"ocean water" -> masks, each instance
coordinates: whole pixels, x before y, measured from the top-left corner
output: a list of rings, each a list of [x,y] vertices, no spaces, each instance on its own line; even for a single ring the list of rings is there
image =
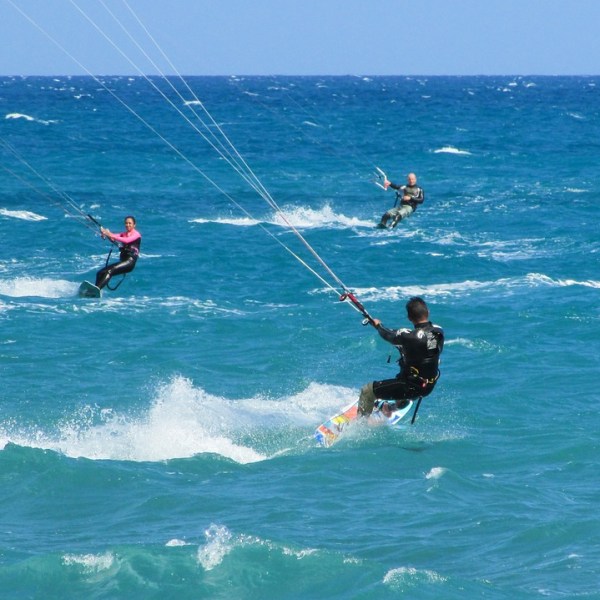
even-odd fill
[[[182,116],[198,103],[176,78],[183,101],[160,78],[124,77],[0,77],[0,324],[0,597],[5,598],[162,598],[309,599],[600,598],[599,430],[597,378],[600,357],[599,324],[600,79],[592,77],[192,77],[185,79],[210,114],[209,131],[226,134],[281,210],[264,200]],[[422,405],[415,424],[400,431],[358,426],[331,449],[317,447],[313,429],[356,396],[364,383],[396,374],[393,351],[338,294],[340,288],[309,249],[388,327],[406,327],[404,304],[411,295],[423,295],[446,334],[441,380]],[[77,297],[78,284],[104,265],[110,246],[84,218],[88,213],[116,232],[132,213],[144,238],[136,269],[98,301]],[[373,227],[395,197],[373,184],[376,165],[399,183],[413,170],[427,193],[424,205],[391,232]]]

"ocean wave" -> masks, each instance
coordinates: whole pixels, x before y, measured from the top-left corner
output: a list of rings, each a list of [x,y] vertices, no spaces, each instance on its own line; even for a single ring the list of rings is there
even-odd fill
[[[204,534],[207,541],[198,548],[197,557],[199,563],[206,571],[210,571],[222,564],[223,560],[235,549],[256,548],[264,548],[267,552],[278,554],[282,557],[290,557],[299,560],[319,554],[318,550],[313,548],[295,549],[288,546],[257,537],[243,534],[235,535],[224,525],[211,524]]]
[[[4,570],[2,582],[9,591],[7,597],[29,597],[28,589],[44,590],[44,597],[79,598],[88,596],[96,590],[108,590],[108,596],[116,598],[154,596],[156,590],[174,590],[170,597],[210,598],[219,597],[242,598],[321,598],[325,589],[327,597],[347,597],[356,591],[355,577],[362,575],[361,592],[366,593],[377,578],[382,579],[381,568],[376,561],[366,562],[351,555],[348,551],[328,550],[290,543],[261,536],[233,531],[226,525],[209,521],[210,525],[204,531],[204,539],[197,539],[197,532],[193,534],[195,541],[158,546],[151,541],[151,523],[137,543],[115,544],[105,530],[101,535],[99,544],[90,532],[86,545],[103,548],[94,552],[60,552],[58,558],[39,549],[34,558],[22,560]],[[61,548],[70,543],[62,540]],[[332,578],[332,572],[342,576]],[[195,554],[190,546],[197,546]]]
[[[94,460],[159,461],[186,458],[202,454],[217,455],[241,464],[245,464],[267,460],[284,452],[290,442],[288,431],[299,428],[311,430],[357,395],[357,391],[335,386],[312,384],[298,395],[277,399],[269,399],[262,396],[232,400],[214,396],[194,386],[190,380],[178,376],[158,387],[148,409],[136,415],[122,414],[109,408],[98,409],[87,406],[58,425],[59,434],[30,433],[13,427],[0,428],[0,443],[14,443],[21,446],[54,450],[72,458],[83,457]],[[266,431],[272,432],[274,441],[260,442]],[[306,435],[294,433],[292,443],[298,444],[298,436]]]
[[[22,277],[18,277],[13,279],[0,280],[0,295],[17,298],[22,297],[61,298],[76,295],[79,284],[63,280],[57,280],[48,278]]]
[[[445,346],[460,346],[472,350],[486,352],[492,352],[497,353],[502,352],[502,348],[484,340],[474,340],[458,337],[460,338],[454,338],[446,339]]]
[[[238,307],[227,306],[225,302],[220,305],[209,299],[203,299],[185,296],[147,297],[149,296],[114,295],[110,292],[104,292],[101,299],[79,298],[78,293],[80,283],[61,279],[22,276],[20,277],[0,279],[0,295],[9,298],[22,298],[73,299],[73,310],[88,313],[100,312],[131,313],[168,310],[174,315],[180,312],[186,312],[192,315],[242,315],[246,312]],[[51,312],[58,310],[62,312],[65,308],[64,304],[59,304],[46,303],[35,306],[28,302],[28,307]],[[8,271],[0,262],[0,273]],[[0,305],[0,309],[7,309],[8,305]]]
[[[7,217],[24,220],[31,221],[40,221],[47,220],[47,217],[25,210],[12,210],[0,208],[0,215]]]
[[[447,471],[447,469],[443,467],[433,467],[425,476],[426,479],[440,479]]]
[[[432,151],[436,154],[443,153],[459,155],[471,155],[472,153],[468,151],[459,149],[455,147],[451,146],[445,146],[443,147]]]
[[[248,227],[260,225],[262,221],[253,218],[247,217],[221,217],[214,219],[202,218],[198,218],[190,219],[189,223],[196,223],[200,224],[213,223],[243,227]]]
[[[9,113],[5,115],[5,120],[17,120],[22,119],[29,122],[34,122],[46,125],[52,124],[58,122],[55,120],[46,120],[35,118],[29,115],[21,113]]]
[[[562,251],[560,244],[554,243],[549,246],[547,239],[541,237],[537,238],[521,238],[510,240],[486,240],[477,235],[466,235],[457,231],[429,230],[413,229],[411,233],[412,237],[425,241],[433,245],[461,249],[457,251],[462,255],[469,256],[475,255],[483,258],[489,258],[501,262],[527,259],[533,257],[539,258],[541,255],[552,256]],[[402,231],[395,234],[408,238],[409,232]]]
[[[389,570],[384,577],[383,583],[399,591],[406,591],[411,588],[420,587],[424,584],[442,584],[448,580],[434,571],[428,570],[421,570],[411,567],[401,567]]]
[[[485,281],[469,280],[451,283],[439,283],[420,286],[415,285],[403,286],[392,286],[381,288],[354,288],[355,293],[364,300],[371,301],[397,301],[412,296],[443,297],[471,295],[476,292],[488,292],[495,293],[499,291],[512,291],[519,288],[532,288],[545,286],[554,287],[560,287],[579,286],[595,288],[600,288],[600,281],[588,280],[582,281],[571,279],[556,279],[540,273],[529,273],[524,276]],[[320,290],[324,293],[328,293],[328,290]]]
[[[484,258],[489,258],[502,263],[519,260],[525,260],[532,257],[539,258],[543,256],[552,256],[563,252],[561,245],[557,243],[549,244],[547,239],[541,237],[537,238],[521,238],[510,240],[497,239],[493,240],[486,240],[477,235],[466,235],[456,231],[418,230],[413,230],[413,235],[434,245],[459,248],[459,254],[467,256],[475,255]]]
[[[372,221],[366,221],[353,217],[349,217],[341,213],[336,213],[329,205],[325,204],[324,206],[318,209],[313,209],[306,207],[286,206],[281,209],[285,217],[285,222],[279,213],[275,213],[271,218],[271,222],[279,225],[286,226],[289,224],[295,227],[304,229],[325,227],[332,228],[373,227]]]
[[[32,117],[28,115],[20,113],[9,113],[5,115],[5,119],[22,119],[28,121],[34,121],[36,120]]]
[[[194,541],[158,547],[152,538],[153,522],[148,522],[142,537],[137,530],[133,535],[136,543],[130,542],[116,544],[110,534],[115,526],[112,520],[99,535],[100,543],[89,533],[86,545],[103,548],[94,552],[61,552],[59,560],[41,550],[35,557],[6,568],[3,582],[9,581],[10,597],[26,597],[30,589],[43,589],[47,597],[78,598],[88,596],[96,590],[108,590],[109,597],[153,597],[157,590],[175,590],[171,597],[218,598],[348,598],[395,597],[400,593],[432,594],[437,597],[459,597],[466,587],[469,596],[479,596],[491,586],[469,585],[469,581],[456,583],[432,570],[407,566],[389,568],[389,539],[384,539],[384,551],[371,558],[364,558],[365,552],[356,551],[357,542],[338,548],[330,549],[327,527],[313,536],[314,542],[293,543],[293,539],[310,537],[305,534],[292,537],[280,527],[276,539],[252,533],[239,532],[218,520],[209,521],[201,540],[194,531]],[[186,519],[171,519],[173,527],[185,523]],[[162,520],[163,529],[170,524],[168,520]],[[274,528],[268,522],[261,530]],[[258,507],[262,519],[265,513]],[[61,539],[63,547],[69,543]],[[198,546],[195,554],[191,546]],[[288,507],[288,512],[298,508]]]
[[[115,561],[115,556],[111,551],[100,554],[67,554],[62,557],[62,561],[65,566],[76,566],[82,568],[87,573],[96,573],[110,569],[113,565]]]
[[[191,382],[182,378],[175,378],[172,382],[161,387],[148,410],[140,415],[121,414],[109,408],[98,410],[88,406],[82,408],[79,414],[73,415],[58,426],[59,434],[46,434],[37,432],[32,436],[26,432],[4,432],[5,443],[12,442],[19,445],[52,450],[74,458],[82,457],[98,460],[160,461],[178,458],[185,458],[204,453],[216,454],[242,464],[265,460],[266,456],[248,446],[238,444],[232,439],[235,431],[239,426],[234,403],[221,398],[216,398],[192,386]]]
[[[580,286],[598,289],[600,288],[600,281],[591,280],[581,281],[576,280],[572,279],[561,279],[553,280],[549,278],[549,282],[544,282],[550,285],[556,285],[560,287]]]
[[[373,228],[373,221],[365,220],[335,212],[328,204],[318,209],[314,209],[306,207],[288,206],[282,207],[282,214],[275,212],[263,220],[245,216],[235,217],[219,217],[215,219],[201,218],[194,218],[189,222],[198,223],[216,223],[244,227],[254,226],[265,224],[287,227],[292,226],[299,229],[334,228],[341,229],[361,227]]]
[[[182,376],[174,376],[170,381],[158,386],[147,410],[139,410],[137,414],[124,414],[111,408],[86,406],[53,427],[52,432],[23,430],[15,423],[0,425],[0,445],[15,444],[20,446],[54,451],[73,458],[83,457],[92,460],[113,460],[138,462],[171,460],[203,455],[219,456],[240,464],[254,463],[269,460],[292,451],[305,452],[317,445],[313,435],[316,426],[358,397],[358,389],[313,382],[297,394],[273,399],[262,396],[232,399],[211,395]],[[346,439],[363,441],[375,435],[372,427],[356,427]]]
[[[221,564],[223,558],[229,554],[233,550],[232,536],[231,532],[224,526],[218,526],[213,524],[204,532],[207,540],[206,544],[198,549],[197,555],[198,561],[205,570],[208,571]]]

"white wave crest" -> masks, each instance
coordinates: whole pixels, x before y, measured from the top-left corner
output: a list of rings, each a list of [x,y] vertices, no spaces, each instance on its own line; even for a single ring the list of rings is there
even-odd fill
[[[296,426],[311,429],[357,396],[357,390],[313,383],[297,395],[278,399],[267,399],[261,396],[232,400],[211,395],[200,388],[194,387],[190,380],[178,376],[159,387],[147,411],[135,415],[121,414],[111,408],[99,409],[87,406],[58,425],[56,433],[21,431],[14,425],[0,427],[0,448],[11,442],[22,446],[52,450],[74,458],[81,457],[97,460],[159,461],[190,457],[200,454],[215,454],[242,464],[266,460],[282,453],[286,448],[276,448],[268,453],[256,448],[255,434],[260,433],[259,439],[268,429],[287,430]]]
[[[121,414],[109,409],[102,411],[102,423],[88,427],[84,415],[75,418],[63,426],[61,438],[54,442],[54,448],[69,456],[83,456],[95,459],[106,459],[144,461],[155,461],[189,457],[203,453],[217,454],[242,464],[265,460],[267,456],[236,440],[245,420],[237,409],[237,402],[215,397],[193,386],[189,380],[179,377],[157,389],[157,396],[146,413],[134,416]]]
[[[432,152],[437,154],[442,153],[460,155],[471,155],[472,153],[468,151],[459,149],[455,147],[451,146],[445,146],[443,147],[435,150]]]
[[[434,584],[443,583],[448,579],[431,570],[419,570],[413,567],[400,567],[387,572],[383,579],[383,583],[389,585],[394,588],[400,588],[404,591],[406,589],[415,587],[424,584]]]
[[[600,288],[600,281],[591,280],[581,281],[574,280],[570,279],[560,279],[556,280],[556,284],[561,287],[577,286],[588,287],[597,289]]]
[[[34,122],[39,123],[44,125],[48,125],[52,123],[56,123],[56,120],[48,120],[38,119],[26,114],[20,113],[9,113],[5,115],[5,120],[15,120],[22,119],[29,122]]]
[[[166,542],[165,545],[167,547],[180,547],[189,545],[189,543],[183,540],[182,540],[175,538]]]
[[[230,531],[224,526],[219,526],[212,524],[205,532],[207,543],[199,548],[197,555],[198,561],[206,571],[211,570],[220,564],[225,556],[226,556],[233,550],[232,535]]]
[[[216,219],[199,218],[191,219],[190,222],[199,223],[217,223],[242,227],[255,226],[264,223],[285,227],[292,226],[299,229],[324,228],[330,229],[335,228],[341,229],[361,227],[373,228],[373,222],[335,212],[328,204],[316,209],[305,207],[289,206],[283,207],[281,213],[275,212],[262,221],[248,216],[230,217],[220,217]]]
[[[442,467],[434,467],[425,475],[426,479],[439,479],[446,473],[447,469]]]
[[[496,346],[485,340],[474,340],[460,337],[458,338],[448,339],[444,342],[446,346],[450,346],[454,345],[464,347],[471,350],[482,352],[492,352],[499,353],[503,351],[501,347]]]
[[[22,210],[12,210],[0,208],[0,215],[7,217],[24,220],[31,221],[40,221],[47,220],[47,217],[42,216],[37,214],[30,211]]]
[[[252,535],[242,534],[234,534],[225,526],[212,523],[204,533],[207,542],[198,548],[197,555],[198,562],[207,572],[222,564],[224,559],[234,550],[240,548],[249,548],[264,552],[270,556],[276,556],[293,557],[297,560],[302,560],[314,556],[319,552],[314,548],[294,548]]]
[[[63,564],[67,566],[71,566],[75,565],[81,567],[88,573],[95,573],[107,570],[111,568],[115,560],[114,556],[110,551],[102,554],[86,554],[82,555],[68,554],[62,557]]]
[[[28,115],[20,113],[10,113],[5,115],[5,119],[23,119],[27,121],[34,121],[36,120],[32,117]]]
[[[226,218],[209,219],[203,218],[199,218],[191,219],[190,222],[203,224],[208,223],[214,223],[244,227],[257,226],[262,222],[258,220],[248,217],[224,217]]]
[[[48,278],[18,277],[14,279],[0,280],[0,295],[12,297],[32,297],[55,298],[74,296],[78,287],[78,284],[64,280],[56,280]]]
[[[373,228],[373,222],[361,220],[355,217],[348,217],[341,213],[337,213],[327,204],[318,209],[288,206],[283,208],[282,211],[285,216],[285,221],[278,212],[271,217],[271,222],[280,225],[286,226],[290,224],[295,227],[300,228],[318,228],[322,227],[333,228],[366,227]]]
[[[523,276],[485,281],[468,280],[460,282],[446,283],[436,283],[420,286],[413,285],[405,286],[391,286],[383,288],[354,288],[354,292],[364,300],[371,301],[385,300],[396,301],[412,296],[444,297],[469,295],[475,292],[485,292],[496,293],[504,291],[509,292],[521,288],[532,288],[545,286],[556,287],[583,286],[583,287],[600,288],[600,281],[591,280],[581,281],[570,279],[554,279],[546,275],[538,273],[530,273]],[[323,289],[322,293],[329,293],[328,290]]]

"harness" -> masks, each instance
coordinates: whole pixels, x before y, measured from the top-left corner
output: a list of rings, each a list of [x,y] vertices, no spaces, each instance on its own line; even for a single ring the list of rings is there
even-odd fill
[[[424,396],[429,394],[426,388],[436,383],[442,373],[438,370],[434,377],[430,378],[426,378],[421,376],[419,371],[415,366],[410,366],[406,378],[410,386],[414,386],[416,393],[414,398],[397,400],[390,400],[382,399],[376,400],[375,405],[381,411],[384,406],[388,406],[391,412],[403,408],[411,400],[416,402],[413,411],[410,424],[414,424],[419,409]],[[390,361],[390,357],[388,357],[388,362]]]
[[[420,388],[425,388],[429,385],[435,384],[441,375],[439,369],[435,377],[431,378],[425,378],[420,375],[419,370],[415,367],[411,365],[410,370],[409,378],[414,380],[415,378],[420,384]]]
[[[412,381],[412,382],[417,381],[420,388],[425,388],[429,385],[435,384],[440,377],[441,373],[438,368],[437,374],[431,378],[426,378],[421,376],[418,367],[410,366],[407,374],[405,379]],[[402,369],[402,355],[397,361],[399,364]],[[389,363],[391,359],[391,355],[389,355],[387,362]]]
[[[111,287],[109,282],[107,282],[106,287],[112,291],[116,291],[121,284],[124,280],[127,274],[128,273],[123,273],[122,277],[114,287]],[[107,256],[105,264],[105,268],[108,267],[109,261],[113,251],[113,248],[111,247]],[[126,259],[132,258],[137,261],[137,252],[136,254],[127,256]],[[123,255],[123,248],[120,249],[120,254]],[[137,248],[134,249],[137,251]]]
[[[394,206],[395,207],[403,205],[410,205],[416,211],[415,200],[422,192],[421,188],[415,185],[414,187],[408,186],[403,186],[396,190],[396,196]],[[411,199],[405,201],[403,198],[404,195],[409,195]]]
[[[139,255],[139,249],[131,244],[126,244],[121,247],[120,252],[120,256],[123,258],[132,258],[137,259]]]

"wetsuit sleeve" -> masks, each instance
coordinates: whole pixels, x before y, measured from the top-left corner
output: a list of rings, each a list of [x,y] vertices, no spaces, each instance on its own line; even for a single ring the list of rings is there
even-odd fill
[[[402,186],[393,182],[390,182],[389,187],[395,190],[400,190]]]
[[[401,345],[402,341],[401,337],[403,332],[409,332],[409,329],[392,330],[387,328],[380,324],[377,328],[379,335],[385,340],[390,343],[394,345]]]

